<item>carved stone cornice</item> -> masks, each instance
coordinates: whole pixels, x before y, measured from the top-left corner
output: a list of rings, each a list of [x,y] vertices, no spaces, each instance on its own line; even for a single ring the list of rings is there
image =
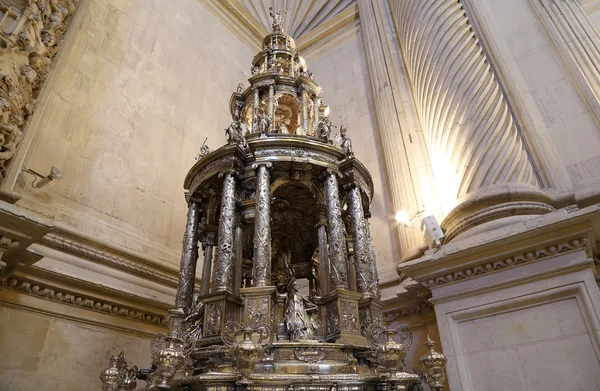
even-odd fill
[[[167,305],[147,299],[97,285],[90,282],[75,279],[34,267],[24,272],[19,271],[9,278],[0,281],[0,286],[6,289],[0,289],[0,301],[11,306],[24,308],[45,314],[50,314],[83,322],[127,331],[147,336],[166,330],[166,321],[165,317]],[[35,299],[47,300],[55,304],[44,304]],[[33,298],[29,299],[21,295]]]
[[[411,277],[427,288],[434,289],[450,284],[485,276],[489,274],[572,252],[585,251],[590,259],[600,233],[599,225],[600,219],[600,204],[579,210],[567,209],[558,211],[486,233],[464,239],[459,239],[443,246],[435,252],[398,266],[398,271]]]

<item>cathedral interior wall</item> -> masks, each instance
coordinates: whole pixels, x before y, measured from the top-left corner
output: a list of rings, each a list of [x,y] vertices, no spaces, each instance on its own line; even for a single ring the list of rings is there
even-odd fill
[[[356,35],[337,47],[310,61],[310,67],[318,77],[324,91],[323,102],[330,106],[332,121],[345,124],[355,146],[355,156],[365,165],[372,175],[374,186],[374,197],[371,207],[372,216],[370,220],[376,254],[380,282],[383,284],[396,281],[398,277],[394,269],[399,256],[399,250],[395,232],[396,223],[392,216],[389,197],[389,190],[374,112],[369,82],[369,76],[359,30]],[[386,295],[385,291],[381,294]]]
[[[25,160],[25,166],[44,172],[53,164],[62,170],[64,179],[42,190],[33,189],[25,182],[19,182],[16,190],[24,196],[21,205],[57,222],[126,248],[151,255],[170,263],[178,263],[186,212],[182,186],[185,175],[206,137],[207,144],[215,148],[225,142],[224,131],[230,120],[227,106],[230,91],[249,76],[248,60],[253,53],[197,1],[137,1],[131,2],[95,0],[82,3],[41,105],[45,106],[31,131],[37,133]]]

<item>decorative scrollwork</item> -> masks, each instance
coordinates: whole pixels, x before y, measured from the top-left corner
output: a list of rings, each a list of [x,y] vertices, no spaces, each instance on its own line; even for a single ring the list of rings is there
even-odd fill
[[[221,338],[224,343],[228,346],[232,346],[236,341],[238,336],[242,330],[242,326],[238,322],[234,321],[230,321],[225,324],[221,333]]]
[[[312,363],[320,361],[324,359],[326,354],[325,349],[321,348],[308,347],[306,348],[298,348],[294,349],[294,357],[298,360],[303,361],[308,363]]]

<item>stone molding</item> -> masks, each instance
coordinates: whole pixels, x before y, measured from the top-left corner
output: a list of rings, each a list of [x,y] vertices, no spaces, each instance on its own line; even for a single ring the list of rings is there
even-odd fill
[[[56,230],[42,238],[41,243],[48,246],[76,256],[82,256],[87,259],[105,264],[125,271],[131,273],[150,278],[155,281],[159,282],[171,287],[177,287],[178,281],[178,270],[174,267],[159,267],[142,258],[142,253],[137,257],[123,254],[117,249],[109,245],[97,243],[92,243],[83,238],[78,238],[69,233],[60,230]]]
[[[525,263],[534,262],[543,258],[588,247],[589,242],[587,237],[576,237],[576,238],[555,243],[512,254],[508,257],[502,256],[492,260],[487,260],[476,265],[472,265],[466,268],[446,274],[430,277],[427,281],[422,283],[425,287],[429,288],[458,281],[476,277],[483,274],[495,272],[506,268],[515,267]]]
[[[590,259],[600,233],[598,226],[600,219],[600,203],[583,209],[567,208],[538,217],[531,217],[527,220],[464,239],[458,239],[435,250],[427,251],[421,258],[398,265],[398,271],[411,277],[427,288],[432,289],[483,276],[499,271],[518,267],[560,254],[584,251]]]

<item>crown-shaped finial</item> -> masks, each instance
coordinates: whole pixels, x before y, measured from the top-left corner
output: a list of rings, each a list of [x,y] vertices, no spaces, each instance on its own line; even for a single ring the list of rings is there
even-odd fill
[[[273,8],[269,6],[269,13],[273,20],[272,26],[274,34],[275,33],[279,33],[284,34],[284,30],[283,26],[285,19],[286,16],[289,10],[287,9],[283,11],[279,9],[276,13],[273,12]]]

